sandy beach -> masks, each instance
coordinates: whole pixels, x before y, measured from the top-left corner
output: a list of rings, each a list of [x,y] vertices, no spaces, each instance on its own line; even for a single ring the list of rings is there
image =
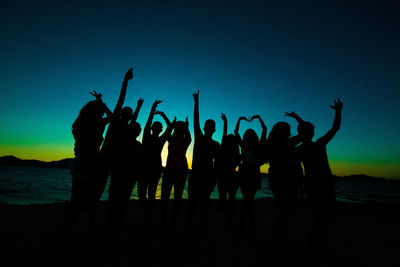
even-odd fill
[[[2,217],[0,222],[2,249],[1,266],[189,266],[364,266],[400,266],[398,254],[400,247],[400,223],[399,206],[394,204],[362,204],[337,202],[337,219],[330,231],[330,251],[326,258],[319,257],[318,244],[308,246],[307,237],[312,225],[312,217],[304,202],[297,210],[290,223],[290,244],[281,241],[277,242],[272,240],[272,224],[276,216],[276,209],[272,199],[255,200],[255,208],[258,234],[253,238],[249,232],[230,232],[226,219],[218,210],[218,201],[212,199],[208,219],[208,231],[202,235],[195,226],[190,232],[185,226],[187,200],[184,200],[182,214],[177,223],[175,233],[170,233],[167,227],[161,224],[160,210],[156,209],[153,225],[145,227],[143,217],[143,211],[138,201],[131,200],[125,229],[116,233],[111,233],[105,226],[106,203],[102,202],[99,207],[97,228],[94,233],[87,233],[88,216],[84,213],[68,233],[60,233],[57,229],[63,218],[65,204],[14,206],[0,206]],[[236,212],[238,214],[242,203],[238,200]]]

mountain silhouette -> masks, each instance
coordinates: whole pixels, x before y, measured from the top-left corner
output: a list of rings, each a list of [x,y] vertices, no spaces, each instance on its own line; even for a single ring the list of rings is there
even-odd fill
[[[71,164],[73,160],[72,158],[68,158],[57,161],[46,162],[37,160],[26,160],[18,158],[14,156],[9,155],[7,156],[0,157],[0,166],[8,166],[25,167],[29,167],[50,168],[54,168],[69,169]]]

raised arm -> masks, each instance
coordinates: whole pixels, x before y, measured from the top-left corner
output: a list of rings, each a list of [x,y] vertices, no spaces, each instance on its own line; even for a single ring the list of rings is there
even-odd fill
[[[155,111],[158,105],[159,104],[163,101],[160,100],[156,100],[153,104],[147,121],[145,127],[143,131],[143,141],[144,141],[151,135],[150,128],[151,130],[151,125],[154,117]]]
[[[249,120],[245,117],[239,117],[235,127],[234,133],[236,137],[237,137],[240,142],[240,144],[242,143],[242,139],[239,133],[240,124],[241,120],[245,120],[247,121]]]
[[[167,127],[170,127],[171,123],[167,116],[166,116],[164,112],[156,110],[154,113],[156,115],[161,115],[162,119],[163,118],[167,125]]]
[[[186,125],[185,130],[185,142],[187,146],[189,146],[191,142],[192,138],[191,140],[191,135],[189,130],[189,126],[188,117],[186,117],[185,124]]]
[[[194,102],[194,132],[195,138],[197,138],[203,135],[203,134],[200,127],[199,116],[199,89],[197,92],[193,94]]]
[[[331,108],[335,110],[335,116],[333,124],[331,129],[323,136],[316,141],[319,142],[320,142],[326,145],[327,144],[329,143],[338,131],[340,129],[341,121],[341,114],[343,106],[343,104],[340,100],[340,98],[336,99],[338,100],[334,100],[334,105],[330,105]]]
[[[295,119],[298,123],[299,124],[303,123],[304,121],[300,116],[293,111],[291,112],[285,112],[285,114],[284,116],[290,117]],[[298,145],[301,141],[301,139],[299,135],[294,136],[289,138],[289,143],[293,146],[294,146]]]
[[[138,102],[137,100],[137,105],[135,110],[132,116],[132,118],[130,124],[132,124],[137,121],[137,118],[144,101],[144,99],[143,98],[139,98]]]
[[[227,119],[225,114],[223,113],[222,112],[221,117],[224,123],[223,130],[223,132],[222,143],[224,139],[225,139],[227,135]]]
[[[261,117],[258,115],[254,115],[251,119],[251,120],[256,119],[258,119],[261,125],[262,129],[261,137],[260,138],[260,142],[265,142],[266,140],[267,132],[267,128]]]
[[[164,138],[166,141],[170,136],[172,131],[176,123],[176,117],[174,117],[174,119],[172,123],[170,121],[164,113],[160,111],[156,111],[155,114],[158,114],[162,116],[165,121],[167,125],[167,127],[163,134],[162,133],[161,138]]]
[[[133,68],[130,68],[125,75],[124,78],[121,89],[119,97],[116,105],[114,109],[113,114],[119,114],[120,110],[121,111],[125,98],[127,89],[128,81],[132,79],[134,77],[133,74]]]
[[[295,119],[298,123],[299,124],[304,122],[304,120],[297,114],[293,111],[289,113],[287,112],[286,111],[284,116],[287,116]]]

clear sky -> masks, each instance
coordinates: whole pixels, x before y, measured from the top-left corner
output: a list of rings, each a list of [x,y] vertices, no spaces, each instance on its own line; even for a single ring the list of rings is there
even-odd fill
[[[325,133],[332,124],[334,112],[329,106],[335,98],[340,97],[344,104],[342,128],[328,146],[328,154],[333,172],[339,175],[364,174],[387,177],[400,177],[400,121],[399,117],[400,85],[400,4],[396,1],[138,1],[4,1],[0,1],[0,93],[0,156],[10,154],[27,159],[56,160],[73,156],[73,140],[71,126],[81,107],[90,99],[89,90],[94,89],[102,93],[107,104],[112,110],[116,102],[123,77],[130,66],[134,67],[135,78],[130,82],[125,103],[134,108],[139,97],[146,99],[138,119],[143,127],[154,99],[164,100],[160,107],[172,120],[174,115],[181,120],[188,116],[193,131],[193,91],[200,89],[200,118],[202,125],[208,117],[217,121],[217,130],[214,136],[217,141],[221,141],[222,129],[221,111],[228,116],[228,131],[232,133],[238,116],[261,115],[270,130],[277,121],[288,121],[292,127],[292,133],[296,135],[296,124],[282,115],[287,111],[295,111],[305,119],[316,124],[316,138]],[[262,129],[253,122],[242,124],[242,131],[252,126],[260,135]],[[187,154],[191,161],[192,145]]]

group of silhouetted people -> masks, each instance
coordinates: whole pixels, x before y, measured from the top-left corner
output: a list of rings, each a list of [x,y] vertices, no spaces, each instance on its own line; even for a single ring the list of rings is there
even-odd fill
[[[199,92],[194,93],[194,141],[192,169],[189,175],[186,153],[192,139],[189,129],[188,117],[185,121],[170,120],[162,111],[156,109],[162,101],[156,100],[152,105],[149,116],[143,131],[142,143],[137,140],[141,132],[141,125],[136,121],[144,99],[139,99],[135,110],[123,106],[129,80],[134,76],[131,68],[125,75],[117,104],[112,113],[102,101],[102,95],[94,91],[90,93],[97,99],[87,103],[81,110],[72,127],[72,131],[75,141],[75,156],[74,165],[71,170],[72,178],[72,190],[70,207],[64,223],[69,224],[84,210],[89,210],[92,228],[95,222],[97,204],[104,191],[108,178],[110,178],[107,218],[107,226],[116,227],[122,222],[127,211],[133,188],[137,185],[138,197],[143,206],[146,224],[150,224],[155,206],[155,196],[160,177],[163,173],[161,192],[161,211],[163,223],[174,226],[180,210],[183,191],[188,177],[188,199],[187,224],[192,225],[198,211],[201,231],[205,228],[210,197],[216,186],[219,192],[220,208],[225,214],[232,230],[237,189],[240,188],[243,198],[239,222],[240,229],[248,221],[251,231],[255,233],[255,220],[253,208],[253,202],[256,192],[261,189],[261,177],[260,166],[269,162],[269,184],[279,211],[272,233],[287,236],[290,217],[294,212],[304,191],[314,218],[315,231],[311,236],[320,238],[325,243],[327,226],[335,216],[335,187],[327,156],[326,146],[340,128],[342,104],[339,98],[332,106],[336,113],[332,128],[323,136],[314,142],[314,125],[302,119],[294,112],[284,114],[298,121],[297,136],[291,136],[289,123],[279,122],[274,125],[267,138],[267,128],[260,116],[256,115],[250,118],[239,117],[233,134],[228,134],[227,118],[225,114],[221,115],[224,125],[221,144],[212,139],[216,125],[213,119],[206,120],[202,130],[200,125],[199,110]],[[261,137],[252,129],[247,129],[241,137],[239,133],[240,124],[242,120],[249,121],[258,120],[262,129]],[[161,153],[166,142],[168,142],[168,155],[166,165],[163,171]],[[174,206],[171,218],[168,218],[168,204],[174,186]],[[163,125],[157,121],[153,122],[155,115],[161,115],[167,126],[163,133]],[[108,128],[104,140],[102,135],[108,123]]]

